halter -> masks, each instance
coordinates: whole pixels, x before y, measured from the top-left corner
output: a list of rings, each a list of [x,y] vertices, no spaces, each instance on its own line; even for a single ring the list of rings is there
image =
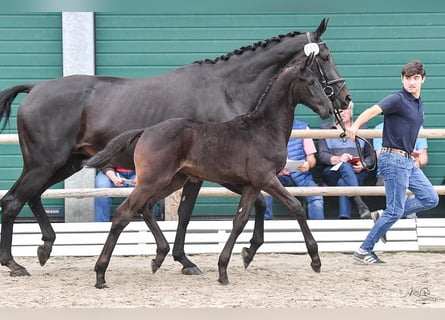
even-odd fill
[[[321,84],[325,93],[331,101],[334,101],[345,85],[346,81],[342,78],[337,79],[329,81],[326,76],[320,63],[317,56],[319,52],[319,47],[317,43],[312,42],[311,35],[308,31],[306,34],[308,42],[305,47],[305,52],[308,56],[311,52],[315,52],[315,62],[319,73],[321,78]],[[370,147],[372,151],[374,151],[372,144],[366,139],[356,134],[356,139],[354,140],[356,147],[362,166],[369,172],[375,169],[376,165],[376,156],[374,152],[371,152],[372,158],[372,163],[369,167],[365,162],[363,153],[360,144],[359,140],[361,140]],[[340,125],[343,131],[340,135],[340,138],[346,138],[346,129],[340,115],[342,111],[334,107],[334,114],[337,121]],[[336,84],[341,83],[339,90],[338,89],[337,93],[332,85]],[[318,42],[321,44],[324,42]]]

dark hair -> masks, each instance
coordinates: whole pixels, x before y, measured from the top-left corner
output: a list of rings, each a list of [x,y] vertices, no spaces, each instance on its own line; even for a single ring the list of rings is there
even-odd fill
[[[418,74],[422,76],[422,78],[425,77],[426,73],[426,72],[423,65],[421,61],[417,60],[415,60],[408,63],[403,67],[401,72],[402,76],[405,76],[410,77],[414,75]]]

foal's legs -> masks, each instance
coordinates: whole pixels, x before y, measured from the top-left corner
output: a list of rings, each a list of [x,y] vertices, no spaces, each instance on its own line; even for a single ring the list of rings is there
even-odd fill
[[[260,191],[261,190],[257,189],[250,185],[244,185],[239,204],[237,213],[233,219],[233,227],[230,235],[220,255],[218,263],[219,275],[218,281],[225,285],[229,283],[227,272],[227,268],[233,248],[238,237],[240,235],[248,221],[250,212],[252,208],[252,206]]]
[[[289,210],[291,215],[296,218],[300,226],[306,245],[307,249],[312,261],[311,264],[312,269],[316,272],[320,272],[321,262],[318,253],[318,246],[308,226],[305,212],[300,202],[293,196],[282,186],[277,177],[272,178],[266,187],[265,185],[263,189],[276,199],[285,205]]]
[[[266,208],[264,197],[260,192],[254,204],[255,210],[255,219],[253,235],[252,239],[250,241],[250,247],[248,248],[244,247],[242,250],[242,258],[244,263],[244,267],[247,268],[253,259],[256,253],[259,248],[264,242],[264,215]],[[230,190],[239,194],[243,193],[242,192],[242,185],[233,185],[223,184],[223,186]]]
[[[116,210],[113,217],[111,228],[101,253],[95,265],[96,277],[96,288],[106,288],[105,273],[110,261],[112,253],[120,235],[123,230],[129,223],[133,217],[133,213],[142,208],[148,199],[148,192],[137,184],[129,197],[123,201]],[[156,223],[154,217],[150,217],[150,222]]]
[[[153,235],[156,241],[157,247],[157,251],[156,258],[152,262],[152,272],[155,273],[160,267],[169,251],[169,245],[162,232],[158,224],[152,214],[150,209],[150,205],[145,206],[143,213],[143,218]],[[182,174],[176,174],[173,178],[169,185],[153,196],[151,201],[153,204],[169,195],[183,186],[188,177]]]

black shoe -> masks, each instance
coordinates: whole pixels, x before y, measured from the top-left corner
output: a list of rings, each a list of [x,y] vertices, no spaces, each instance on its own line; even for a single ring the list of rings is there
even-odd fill
[[[384,211],[380,209],[372,212],[370,214],[372,218],[374,223],[378,220],[381,214],[383,214]],[[381,241],[384,243],[386,243],[387,242],[386,233],[381,237]]]
[[[369,208],[365,206],[360,206],[359,209],[360,218],[363,219],[370,219],[371,217]]]
[[[356,251],[353,255],[354,260],[364,264],[379,264],[386,263],[380,259],[374,252],[370,252],[363,254],[360,253]]]

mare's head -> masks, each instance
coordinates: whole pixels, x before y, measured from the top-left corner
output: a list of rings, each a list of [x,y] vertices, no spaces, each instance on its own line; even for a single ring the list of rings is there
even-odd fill
[[[351,101],[351,97],[345,81],[340,75],[327,44],[321,40],[321,35],[326,31],[328,19],[323,19],[320,25],[315,32],[310,33],[306,33],[307,41],[308,42],[304,50],[307,56],[312,52],[315,54],[315,60],[312,66],[312,70],[316,73],[318,80],[322,86],[325,93],[330,98],[333,109],[346,109]]]
[[[296,104],[299,103],[303,103],[313,111],[317,113],[320,117],[324,119],[330,116],[332,111],[331,101],[325,93],[325,91],[322,85],[319,81],[316,73],[312,70],[316,60],[316,56],[314,52],[310,52],[308,56],[301,55],[293,60],[282,72],[283,76],[291,80],[290,85],[290,96],[289,100]]]

